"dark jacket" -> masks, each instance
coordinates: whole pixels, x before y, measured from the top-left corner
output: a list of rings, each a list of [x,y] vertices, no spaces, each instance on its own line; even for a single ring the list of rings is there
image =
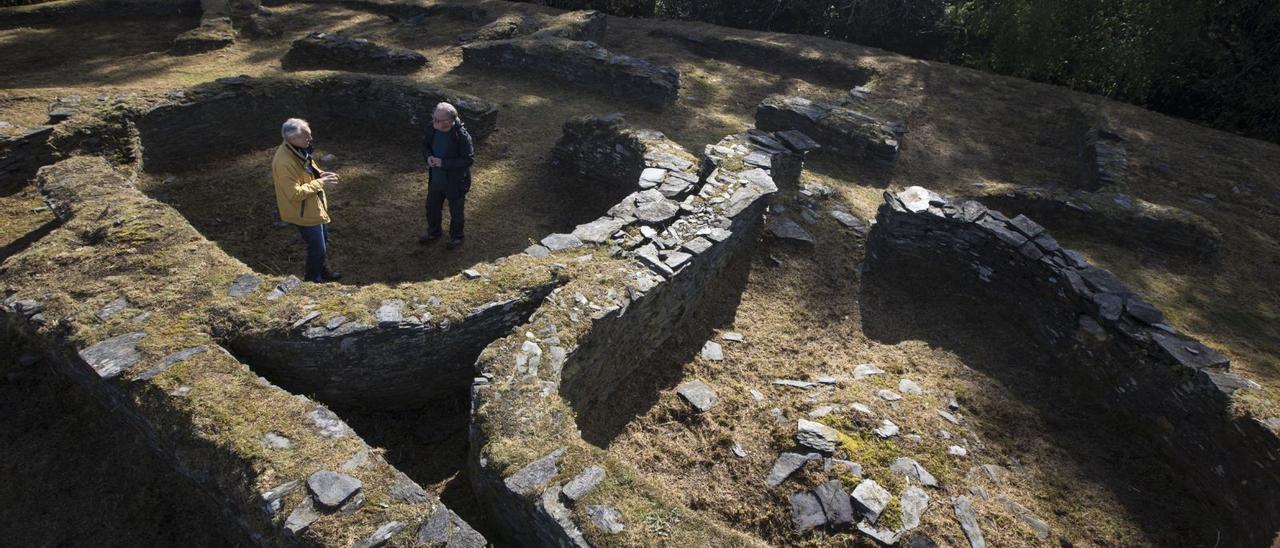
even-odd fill
[[[442,166],[448,175],[446,181],[435,181],[431,170],[428,166],[428,189],[449,192],[468,192],[471,185],[471,173],[470,169],[474,160],[474,150],[472,137],[461,123],[455,123],[449,133],[450,137],[446,152],[440,156],[442,160]],[[433,155],[432,150],[432,143],[437,131],[433,126],[429,126],[426,132],[422,147],[424,164],[428,157]]]

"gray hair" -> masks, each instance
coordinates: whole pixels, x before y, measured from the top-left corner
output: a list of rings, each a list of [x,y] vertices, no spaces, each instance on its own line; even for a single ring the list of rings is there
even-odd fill
[[[299,134],[305,129],[309,129],[309,123],[303,119],[297,118],[290,118],[284,122],[281,129],[281,133],[284,139],[288,139]]]
[[[456,122],[460,121],[459,113],[454,106],[447,102],[440,102],[435,107],[432,114],[434,116],[436,112],[443,111],[450,115],[454,120]]]

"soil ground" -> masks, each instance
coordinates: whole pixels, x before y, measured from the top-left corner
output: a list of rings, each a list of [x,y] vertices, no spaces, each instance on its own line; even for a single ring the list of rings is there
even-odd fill
[[[964,493],[970,466],[993,462],[1014,471],[1005,485],[987,485],[993,500],[976,503],[993,546],[1042,543],[994,497],[1005,494],[1050,524],[1049,544],[1063,537],[1078,546],[1215,546],[1211,509],[1202,508],[1159,463],[1106,420],[1107,413],[1073,397],[1015,330],[983,318],[980,303],[930,289],[926,280],[902,286],[860,273],[861,240],[822,217],[816,251],[763,244],[699,317],[685,340],[674,343],[617,393],[639,395],[579,418],[587,440],[619,452],[684,496],[689,506],[778,544],[866,543],[862,537],[791,534],[786,496],[823,476],[810,468],[775,491],[760,481],[778,451],[788,449],[795,419],[826,403],[844,406],[824,419],[848,434],[845,450],[874,478],[894,490],[902,483],[883,471],[886,458],[912,455],[943,481],[944,489],[932,491],[924,528],[943,544],[964,545],[947,497]],[[412,243],[421,227],[422,179],[412,144],[380,136],[322,139],[339,128],[315,128],[346,186],[335,192],[334,260],[353,283],[391,283],[442,276],[523,248],[532,239],[594,217],[595,203],[575,203],[545,161],[568,116],[623,111],[634,126],[661,130],[691,151],[751,126],[756,103],[773,92],[833,100],[848,92],[795,66],[752,66],[696,56],[674,42],[649,37],[650,30],[669,26],[738,34],[700,24],[610,18],[606,48],[673,64],[683,74],[681,103],[661,112],[513,72],[463,69],[455,38],[483,23],[440,19],[421,26],[323,4],[274,8],[286,26],[280,39],[244,39],[224,50],[187,56],[166,53],[174,35],[195,26],[195,19],[102,22],[0,29],[0,107],[7,135],[44,123],[44,107],[57,96],[164,92],[226,76],[280,76],[279,59],[296,36],[324,29],[419,50],[432,64],[409,78],[474,94],[500,104],[499,129],[479,150],[467,245],[453,255]],[[1120,104],[1051,87],[806,37],[775,37],[816,55],[845,58],[877,70],[868,110],[909,126],[898,164],[888,171],[817,158],[809,162],[805,180],[830,185],[837,193],[818,210],[842,206],[865,218],[873,217],[884,189],[920,185],[945,193],[964,194],[1022,185],[1072,188],[1076,183],[1084,128],[1105,122],[1126,138],[1131,172],[1124,193],[1201,214],[1224,232],[1224,252],[1215,260],[1172,254],[1163,249],[1115,246],[1090,233],[1056,235],[1115,273],[1164,311],[1173,325],[1229,356],[1235,369],[1265,386],[1238,398],[1239,410],[1267,417],[1280,414],[1280,291],[1271,281],[1280,267],[1280,148]],[[156,506],[174,510],[173,526],[128,527],[157,507],[82,505],[103,495],[85,480],[141,462],[136,455],[76,443],[103,431],[65,408],[68,397],[57,380],[38,374],[28,389],[5,389],[6,435],[26,445],[0,476],[1,522],[21,525],[17,535],[42,545],[96,538],[107,544],[218,544],[180,520],[205,511],[182,507],[162,478],[139,478]],[[302,250],[291,231],[277,226],[268,186],[268,149],[175,175],[144,176],[141,186],[184,212],[202,232],[256,269],[300,274]],[[378,416],[351,411],[345,415],[367,440],[388,450],[386,457],[472,520],[460,473],[463,435],[415,431],[420,415]],[[50,220],[30,185],[0,197],[0,248],[9,249]],[[846,374],[858,363],[875,363],[888,373],[828,389],[802,391],[768,384],[774,379]],[[723,401],[711,414],[691,417],[672,391],[676,383],[697,376],[717,388]],[[35,484],[21,478],[52,461],[66,486],[44,506],[32,503]],[[744,333],[746,344],[725,343],[726,360],[712,364],[695,357],[703,342],[726,330]],[[889,404],[874,395],[905,377],[921,384],[926,394]],[[887,416],[902,427],[902,437],[882,443],[869,430]],[[59,525],[59,539],[27,524],[48,523],[55,509],[82,520]],[[943,423],[936,414],[954,393],[962,424]],[[484,2],[491,16],[530,5]],[[853,401],[872,407],[874,418],[848,411]],[[35,436],[29,425],[44,425],[65,435]],[[968,448],[967,458],[947,455],[950,444]],[[749,455],[738,460],[728,450],[736,441]],[[789,421],[779,424],[769,411],[776,406]]]

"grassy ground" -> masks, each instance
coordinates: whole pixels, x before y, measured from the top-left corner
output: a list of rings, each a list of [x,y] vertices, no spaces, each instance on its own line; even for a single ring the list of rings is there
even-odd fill
[[[1080,407],[1034,364],[1041,358],[1004,330],[962,313],[973,303],[951,300],[921,309],[918,296],[871,284],[857,272],[861,244],[823,219],[818,252],[762,247],[680,346],[657,359],[653,374],[632,379],[634,399],[593,413],[582,422],[588,439],[630,455],[645,472],[670,485],[691,506],[778,543],[817,543],[833,540],[789,534],[785,497],[803,481],[769,493],[760,481],[778,450],[785,448],[795,418],[824,403],[862,402],[925,440],[887,444],[868,438],[869,424],[846,411],[839,414],[853,454],[879,464],[898,453],[912,455],[945,481],[946,491],[933,491],[926,527],[951,544],[964,543],[945,503],[974,463],[1020,464],[1022,471],[998,491],[1024,504],[1076,545],[1213,545],[1213,531],[1177,526],[1196,522],[1165,472],[1148,456],[1109,435],[1100,411]],[[383,17],[325,6],[276,7],[286,31],[280,39],[244,40],[224,50],[179,58],[163,53],[174,35],[195,25],[195,20],[96,23],[0,30],[0,45],[16,55],[0,56],[0,119],[15,125],[10,134],[43,122],[44,105],[57,95],[173,90],[226,75],[281,75],[278,60],[293,38],[311,30],[332,30],[416,49],[431,58],[431,65],[409,78],[473,93],[501,105],[499,129],[479,150],[466,247],[454,255],[412,243],[421,226],[421,177],[413,149],[380,136],[321,141],[345,182],[334,198],[335,263],[357,284],[433,278],[521,249],[531,240],[596,216],[594,204],[564,207],[578,197],[546,167],[547,154],[569,115],[624,111],[635,126],[659,129],[692,151],[751,125],[756,103],[773,92],[834,99],[848,91],[807,76],[803,67],[756,67],[694,56],[675,42],[651,38],[648,31],[664,26],[734,32],[696,24],[610,18],[605,47],[670,63],[682,71],[681,103],[661,112],[511,72],[461,69],[455,37],[481,24],[444,19],[416,27]],[[806,178],[836,188],[834,200],[864,218],[873,216],[883,190],[917,184],[957,195],[1001,185],[1075,186],[1084,129],[1105,121],[1128,139],[1131,178],[1123,190],[1152,202],[1185,208],[1208,219],[1224,231],[1224,252],[1212,263],[1155,249],[1120,248],[1084,234],[1059,238],[1118,274],[1166,312],[1173,324],[1231,357],[1235,368],[1267,387],[1241,399],[1241,408],[1266,416],[1280,415],[1280,296],[1270,280],[1280,264],[1280,149],[1094,97],[814,38],[770,36],[771,40],[875,68],[870,109],[909,125],[899,163],[889,172],[821,158],[810,162]],[[258,151],[185,173],[142,179],[143,188],[170,201],[210,238],[261,271],[298,273],[302,251],[292,231],[276,227],[267,176],[270,151]],[[396,445],[409,419],[373,420],[361,433],[389,449],[388,458],[450,501],[449,470],[412,471],[414,456],[434,445]],[[890,375],[825,391],[799,392],[767,384],[773,379],[844,373],[863,361],[878,363]],[[0,198],[0,246],[16,240],[43,222],[28,190]],[[995,502],[978,504],[989,540],[998,546],[1034,543],[1029,530]],[[725,401],[707,417],[689,417],[670,389],[692,375],[712,383]],[[727,361],[711,365],[692,357],[703,340],[727,328],[747,334],[747,345],[726,344]],[[873,393],[905,376],[925,387],[926,397],[887,405]],[[942,424],[933,412],[949,393],[955,392],[967,421],[961,426]],[[16,407],[50,405],[41,391],[31,391]],[[751,456],[737,461],[726,450],[736,440]],[[970,448],[963,460],[944,453],[953,442]],[[776,426],[768,412],[774,406],[786,413],[790,423]],[[485,1],[493,16],[517,5]],[[895,480],[865,463],[874,478],[893,486]],[[755,403],[747,388],[763,391],[767,402]],[[783,267],[771,267],[770,253],[782,259]],[[943,427],[956,438],[941,441]]]

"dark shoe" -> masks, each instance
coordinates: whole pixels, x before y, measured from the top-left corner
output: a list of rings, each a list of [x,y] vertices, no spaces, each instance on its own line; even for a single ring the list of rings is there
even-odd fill
[[[322,281],[335,281],[340,279],[343,277],[340,273],[329,270],[326,270],[322,276]]]
[[[433,234],[424,234],[418,238],[418,243],[424,245],[429,244],[441,238],[440,234],[431,235]]]
[[[461,246],[462,246],[463,242],[463,238],[453,238],[449,240],[447,245],[447,249],[452,250],[456,249]]]

